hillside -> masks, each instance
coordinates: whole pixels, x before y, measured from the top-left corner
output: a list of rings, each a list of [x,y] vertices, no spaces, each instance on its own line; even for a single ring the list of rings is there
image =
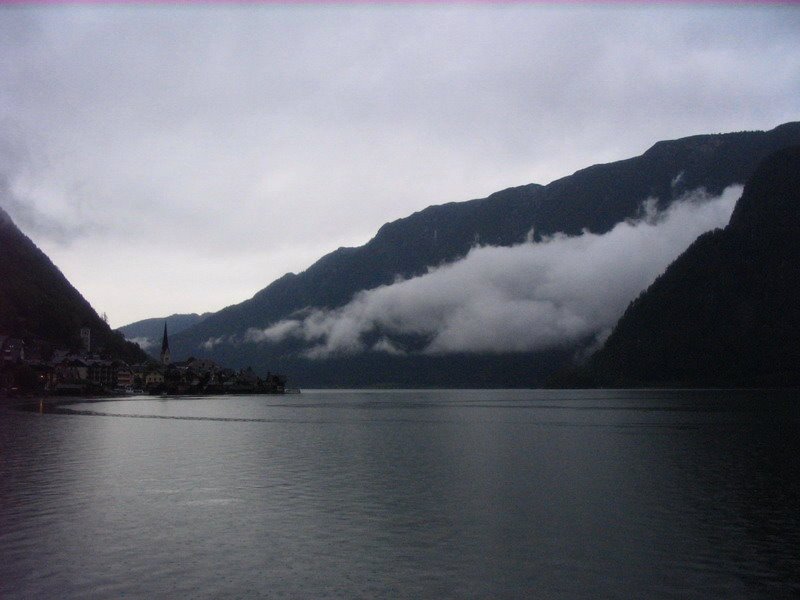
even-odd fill
[[[201,315],[196,313],[174,314],[166,317],[152,318],[139,321],[126,325],[117,329],[126,339],[134,341],[144,349],[156,353],[160,351],[164,325],[166,322],[170,336],[176,334],[201,321],[212,313],[205,313]]]
[[[243,334],[249,327],[263,328],[305,307],[336,307],[345,304],[358,292],[425,272],[428,267],[462,258],[475,244],[509,246],[523,241],[532,229],[537,239],[556,232],[576,234],[584,229],[601,234],[623,220],[636,215],[645,199],[656,198],[658,208],[664,208],[687,191],[703,187],[711,194],[720,193],[727,185],[745,182],[761,159],[781,147],[800,143],[800,123],[787,123],[768,132],[746,132],[698,136],[657,143],[641,156],[609,164],[593,166],[545,186],[532,184],[500,191],[484,199],[434,206],[383,226],[372,240],[359,248],[342,248],[322,258],[303,273],[283,276],[246,301],[222,310],[170,339],[175,356],[206,355],[235,366],[253,365],[260,370],[281,364],[286,372],[309,372],[305,385],[330,380],[337,368],[332,361],[327,369],[322,360],[312,365],[296,356],[297,348],[268,346],[264,344],[227,344],[223,341]],[[394,358],[386,355],[367,361],[381,364],[381,368],[363,368],[355,385],[388,383],[379,372],[395,373],[404,366]],[[540,361],[541,355],[527,357],[529,361]],[[491,358],[492,369],[500,364]]]
[[[142,362],[147,356],[134,344],[126,342],[121,334],[113,332],[90,305],[42,251],[18,229],[6,212],[0,207],[0,306],[0,333],[21,338],[38,338],[66,348],[80,348],[80,328],[91,327],[93,348],[103,349],[109,354],[131,362]]]
[[[798,386],[800,380],[800,147],[791,147],[774,154],[763,162],[748,182],[727,227],[703,235],[645,292],[631,304],[603,348],[591,361],[590,375],[598,384],[611,386],[668,385],[693,386]]]

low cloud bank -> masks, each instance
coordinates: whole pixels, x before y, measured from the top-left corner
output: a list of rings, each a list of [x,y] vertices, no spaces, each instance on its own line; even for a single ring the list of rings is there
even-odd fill
[[[232,344],[236,342],[235,336],[222,336],[218,337],[213,337],[209,338],[199,346],[206,350],[212,350],[216,346],[227,342]]]
[[[156,345],[154,341],[147,337],[135,337],[131,338],[128,338],[127,341],[137,344],[142,350],[146,351],[153,347]]]
[[[700,190],[687,195],[659,213],[651,200],[642,204],[641,218],[620,223],[602,235],[585,232],[578,236],[555,235],[538,243],[526,243],[511,247],[475,247],[463,260],[430,270],[427,274],[360,293],[348,305],[332,310],[312,309],[264,329],[249,329],[243,341],[255,343],[275,343],[294,338],[310,344],[305,355],[318,358],[370,350],[398,354],[409,351],[399,340],[411,338],[424,340],[421,352],[432,354],[460,352],[513,352],[537,350],[577,341],[593,335],[602,340],[617,321],[629,303],[702,233],[727,224],[742,186],[729,186],[720,197],[710,197]]]

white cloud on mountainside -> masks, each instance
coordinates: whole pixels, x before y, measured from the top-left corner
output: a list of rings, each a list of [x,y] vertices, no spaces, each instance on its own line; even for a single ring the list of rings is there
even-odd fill
[[[266,329],[248,329],[244,342],[275,343],[294,337],[310,344],[306,356],[322,358],[335,353],[352,353],[370,350],[401,354],[404,350],[386,336],[369,346],[365,339],[379,331],[385,334],[412,335],[429,340],[422,352],[432,354],[459,352],[513,352],[537,350],[578,341],[592,335],[605,337],[629,303],[703,232],[726,225],[742,187],[730,186],[718,197],[710,197],[701,190],[688,194],[661,213],[655,210],[652,200],[644,203],[641,219],[624,221],[605,234],[557,235],[538,243],[526,243],[511,247],[476,247],[462,260],[430,270],[424,275],[359,293],[348,304],[334,310],[310,309],[297,317],[279,322]]]
[[[129,338],[127,338],[127,341],[137,344],[142,350],[146,351],[156,346],[156,342],[153,340],[145,336]]]

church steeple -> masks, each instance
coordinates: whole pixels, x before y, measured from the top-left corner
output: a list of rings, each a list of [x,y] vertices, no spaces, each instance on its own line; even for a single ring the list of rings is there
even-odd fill
[[[168,338],[167,327],[166,321],[164,325],[164,330],[162,343],[161,356],[161,361],[163,365],[169,365],[170,361],[170,354]]]

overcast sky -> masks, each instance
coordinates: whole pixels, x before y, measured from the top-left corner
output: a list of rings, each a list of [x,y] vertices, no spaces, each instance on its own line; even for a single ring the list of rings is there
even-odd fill
[[[243,6],[144,6],[0,7],[0,203],[100,312],[107,312],[112,326],[176,312],[204,312],[242,301],[284,273],[301,271],[332,249],[366,243],[380,225],[433,204],[482,197],[502,188],[532,182],[547,183],[587,165],[639,155],[656,141],[703,133],[769,128],[800,118],[800,8],[789,6],[723,6],[435,5]]]

